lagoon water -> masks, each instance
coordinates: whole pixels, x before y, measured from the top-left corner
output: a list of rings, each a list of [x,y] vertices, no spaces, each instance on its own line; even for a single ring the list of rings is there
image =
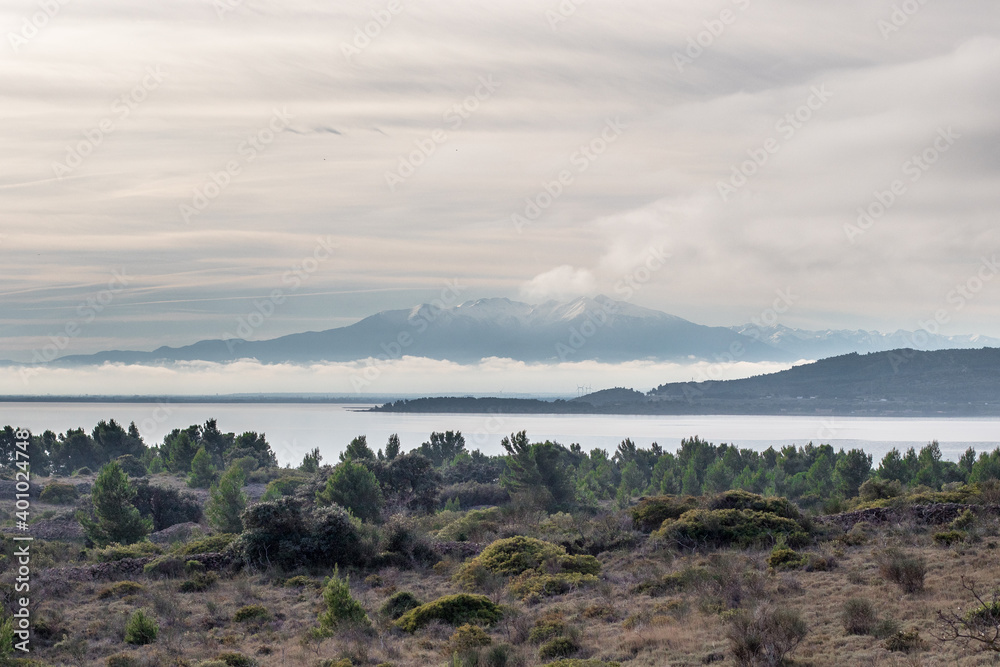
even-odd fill
[[[398,432],[404,452],[421,444],[432,431],[461,430],[469,447],[490,454],[502,453],[500,442],[503,436],[524,429],[533,441],[549,439],[565,444],[579,443],[587,450],[597,447],[613,451],[622,439],[627,438],[646,448],[654,441],[670,452],[678,448],[681,439],[697,435],[716,444],[724,442],[758,450],[792,444],[827,443],[837,448],[861,448],[872,454],[876,462],[891,448],[920,447],[936,439],[946,459],[955,460],[970,446],[981,452],[1000,446],[1000,419],[936,419],[768,416],[497,415],[477,414],[418,414],[362,412],[369,406],[354,404],[292,404],[172,403],[0,403],[0,425],[24,426],[37,433],[47,429],[60,433],[79,426],[89,432],[100,419],[114,419],[126,426],[134,420],[148,445],[158,444],[167,432],[215,418],[221,431],[238,433],[250,430],[265,433],[281,464],[298,464],[305,453],[318,446],[326,462],[333,462],[353,437],[364,434],[374,449],[383,447],[389,435]]]

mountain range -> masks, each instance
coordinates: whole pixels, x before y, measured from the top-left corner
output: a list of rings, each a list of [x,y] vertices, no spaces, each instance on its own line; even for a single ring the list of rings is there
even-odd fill
[[[725,360],[790,362],[823,358],[851,352],[874,352],[906,347],[929,349],[1000,347],[1000,340],[978,336],[950,337],[903,331],[887,334],[865,331],[806,331],[779,326],[762,327],[754,324],[731,327],[703,326],[667,313],[600,296],[532,305],[504,298],[480,299],[445,308],[425,303],[409,309],[381,311],[346,327],[287,335],[267,340],[220,339],[205,340],[181,347],[161,347],[151,351],[114,350],[93,354],[64,356],[51,363],[61,365],[116,363],[167,363],[177,361],[223,362],[249,358],[265,363],[345,362],[373,358],[392,359],[411,356],[471,363],[493,356],[528,362],[544,362],[592,360],[611,363],[648,359],[687,362],[698,360]]]

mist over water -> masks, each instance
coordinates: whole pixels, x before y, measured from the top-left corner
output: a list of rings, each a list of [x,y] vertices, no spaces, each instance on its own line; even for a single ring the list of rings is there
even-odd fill
[[[697,435],[716,444],[724,442],[756,450],[787,445],[830,444],[839,449],[863,448],[878,462],[890,448],[920,447],[938,439],[944,459],[955,460],[970,446],[981,452],[1000,446],[1000,419],[930,419],[852,418],[846,417],[555,415],[412,414],[362,412],[364,405],[125,403],[0,403],[0,425],[24,426],[38,433],[47,428],[60,433],[80,426],[89,432],[100,419],[113,419],[125,425],[135,421],[147,445],[159,444],[169,431],[217,418],[220,430],[239,433],[250,430],[265,433],[281,465],[300,463],[305,453],[318,446],[326,462],[334,462],[352,438],[365,434],[372,449],[383,448],[390,434],[398,433],[405,452],[422,444],[432,431],[461,430],[469,447],[492,455],[501,454],[500,439],[514,431],[526,430],[532,441],[553,440],[566,445],[578,442],[584,449],[601,448],[612,452],[625,437],[645,448],[655,441],[668,451],[675,451],[682,439]]]

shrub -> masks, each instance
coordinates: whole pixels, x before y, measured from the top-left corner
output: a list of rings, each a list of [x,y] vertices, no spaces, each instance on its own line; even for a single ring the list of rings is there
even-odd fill
[[[920,637],[917,629],[912,629],[908,631],[900,631],[885,640],[883,646],[888,650],[892,652],[900,652],[909,653],[923,648],[924,642]]]
[[[432,547],[428,540],[421,534],[415,531],[402,519],[395,517],[380,530],[380,544],[381,550],[379,557],[382,565],[395,565],[408,568],[417,565],[430,565],[440,560],[440,556]]]
[[[294,498],[283,498],[276,501],[258,503],[249,507],[241,516],[246,529],[230,547],[241,560],[248,565],[267,567],[276,566],[287,570],[323,564],[365,565],[371,557],[367,551],[360,530],[342,508],[336,506],[308,511],[303,509],[300,501]]]
[[[934,542],[943,546],[950,546],[954,544],[963,542],[967,536],[965,532],[954,530],[950,530],[948,531],[938,532],[933,535]]]
[[[208,536],[189,541],[178,546],[173,549],[174,555],[183,556],[197,555],[211,553],[221,553],[236,539],[237,535],[229,533],[222,533],[214,535]]]
[[[807,628],[800,615],[793,610],[785,608],[773,608],[764,604],[751,611],[740,609],[732,614],[726,632],[736,664],[742,667],[776,667],[782,663],[787,655],[793,651],[807,634]]]
[[[130,454],[118,456],[116,460],[123,471],[131,478],[141,478],[147,476],[147,469],[140,459],[135,456]]]
[[[556,637],[543,644],[539,650],[539,657],[542,659],[549,659],[565,657],[572,655],[580,650],[580,645],[573,639],[569,637]]]
[[[515,576],[527,574],[523,581],[535,576],[566,574],[586,575],[592,578],[586,580],[589,584],[601,570],[601,564],[595,557],[587,555],[568,555],[563,547],[530,537],[516,536],[493,542],[476,557],[463,565],[454,576],[455,581],[468,589],[474,588],[491,574],[501,576]],[[551,585],[562,586],[558,581],[582,583],[585,579],[580,577],[564,577],[560,581],[558,577],[549,579]]]
[[[742,490],[730,490],[712,497],[707,504],[707,510],[724,510],[728,509],[741,510],[750,510],[772,514],[798,522],[802,521],[802,515],[798,508],[784,497],[765,497]]]
[[[179,591],[183,593],[196,592],[202,592],[215,586],[217,582],[218,578],[216,574],[212,572],[199,572],[194,574],[191,578],[182,582],[179,587]]]
[[[617,662],[605,662],[593,659],[581,659],[572,658],[568,659],[563,659],[548,663],[544,667],[621,667],[621,664]]]
[[[502,610],[486,596],[462,593],[446,596],[412,609],[401,616],[395,623],[399,627],[405,631],[412,633],[434,620],[439,620],[455,626],[467,623],[487,625],[491,625],[499,621],[503,615]]]
[[[178,558],[171,556],[162,556],[144,565],[143,572],[148,575],[166,577],[171,578],[180,576],[184,573],[185,567],[185,562]]]
[[[667,495],[641,499],[637,505],[630,510],[634,525],[638,530],[649,533],[661,527],[664,521],[668,519],[677,519],[686,512],[698,507],[698,500],[692,496],[683,497]]]
[[[263,501],[275,500],[282,497],[294,495],[295,491],[307,481],[301,477],[280,477],[269,482],[261,499]]]
[[[130,644],[137,645],[144,645],[152,643],[156,641],[159,629],[155,619],[146,614],[145,610],[139,609],[134,612],[130,617],[126,625],[125,634],[125,641]]]
[[[452,634],[445,648],[446,655],[458,654],[460,659],[470,654],[477,654],[480,648],[490,645],[492,641],[488,634],[481,628],[477,625],[463,624]]]
[[[897,584],[907,593],[915,593],[923,590],[926,571],[926,564],[923,558],[905,553],[897,549],[887,549],[876,557],[880,573],[884,578]]]
[[[398,619],[407,612],[424,604],[418,598],[408,591],[399,591],[388,598],[379,610],[379,613],[393,620]]]
[[[137,656],[131,653],[119,653],[108,656],[105,661],[106,667],[140,667],[140,662]]]
[[[92,557],[99,562],[113,562],[128,558],[140,558],[147,557],[151,555],[158,555],[163,553],[162,548],[155,544],[148,541],[144,541],[128,545],[121,545],[116,543],[112,543],[103,548],[95,549],[91,552]]]
[[[142,516],[152,519],[154,531],[159,531],[180,523],[199,522],[202,517],[202,503],[192,494],[175,489],[151,485],[147,480],[139,480],[135,483],[136,493],[135,504]]]
[[[634,594],[644,593],[652,597],[656,597],[682,591],[710,580],[712,575],[708,570],[702,567],[688,567],[683,570],[663,575],[655,579],[645,581],[631,588],[630,592]]]
[[[332,629],[345,624],[350,625],[369,626],[371,623],[364,609],[351,595],[349,585],[349,579],[342,579],[339,575],[339,568],[335,567],[334,574],[326,581],[323,592],[323,596],[326,607],[326,611],[320,614],[319,621],[322,628],[327,629]]]
[[[101,590],[98,595],[98,599],[104,600],[114,598],[119,598],[140,593],[146,590],[144,586],[136,582],[127,580],[115,583]]]
[[[43,502],[55,504],[73,504],[79,497],[79,493],[74,485],[60,482],[52,482],[44,487],[39,496],[39,500]]]
[[[90,467],[84,466],[74,471],[71,475],[73,477],[88,476],[94,474]]]
[[[284,582],[284,586],[290,588],[321,588],[322,584],[311,577],[303,575],[297,575],[288,579]]]
[[[768,512],[740,509],[722,509],[718,510],[690,510],[675,521],[667,521],[660,530],[655,532],[654,536],[685,548],[704,546],[724,547],[733,546],[744,548],[766,544],[774,544],[782,539],[790,546],[798,546],[808,541],[808,537],[796,521]]]
[[[768,558],[768,566],[776,570],[789,569],[796,569],[804,566],[809,561],[809,557],[801,554],[785,546],[776,545],[772,550]]]
[[[967,530],[973,526],[975,522],[975,516],[970,509],[966,509],[950,523],[950,529],[957,531],[962,531]]]
[[[861,484],[859,489],[858,498],[864,502],[868,502],[886,499],[890,499],[901,496],[903,492],[902,486],[900,482],[896,480],[885,480],[878,478],[870,478]]]
[[[228,667],[257,667],[258,662],[252,658],[236,652],[228,652],[217,655],[216,660],[222,662]]]
[[[567,627],[561,614],[557,613],[549,613],[536,620],[534,627],[529,631],[528,640],[533,643],[539,644],[543,642],[566,633]]]
[[[869,599],[852,597],[845,602],[841,616],[844,629],[848,634],[859,635],[868,635],[873,633],[878,621],[878,616],[874,605]]]
[[[526,600],[530,599],[564,594],[581,587],[597,585],[598,579],[595,575],[575,573],[539,574],[529,571],[513,579],[510,585],[510,592],[516,596]]]
[[[447,524],[436,533],[436,537],[441,540],[454,541],[478,541],[490,535],[495,535],[499,529],[500,511],[494,508],[479,510],[471,510]]]
[[[270,619],[270,613],[263,605],[255,604],[244,606],[237,610],[233,617],[233,621],[238,623],[262,621]]]

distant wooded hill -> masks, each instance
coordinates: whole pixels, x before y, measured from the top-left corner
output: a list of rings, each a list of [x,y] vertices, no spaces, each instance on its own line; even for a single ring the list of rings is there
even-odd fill
[[[866,354],[852,353],[798,366],[781,372],[737,380],[664,384],[645,394],[629,389],[618,388],[599,391],[570,401],[554,402],[503,399],[441,398],[402,401],[382,406],[379,410],[407,412],[521,412],[635,414],[835,414],[919,416],[1000,416],[1000,348],[986,348],[975,350],[945,350],[928,352],[905,349]]]

